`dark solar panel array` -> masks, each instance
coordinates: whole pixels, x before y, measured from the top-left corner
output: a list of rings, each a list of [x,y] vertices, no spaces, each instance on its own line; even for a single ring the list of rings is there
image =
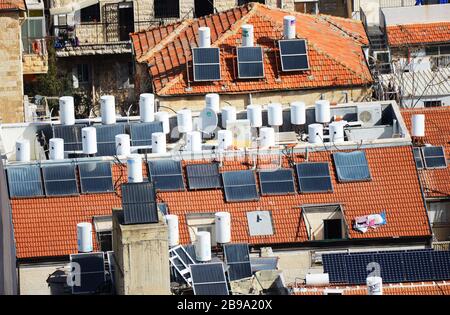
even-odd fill
[[[372,265],[368,268],[369,263],[377,263],[379,266],[380,275],[385,283],[413,282],[422,281],[438,281],[450,279],[450,251],[434,251],[430,249],[423,250],[395,251],[366,252],[345,254],[323,254],[322,259],[325,273],[329,273],[331,283],[364,284],[369,273],[373,272],[376,265]]]
[[[299,185],[299,189],[301,193],[328,192],[332,192],[333,190],[329,168],[329,163],[319,163],[302,163],[296,164],[296,168]]]
[[[65,164],[63,165],[53,165],[43,166],[42,169],[44,183],[46,195],[50,196],[75,195],[79,193],[78,190],[76,175],[76,168],[75,164]]]
[[[110,162],[91,162],[87,163],[80,163],[79,167],[81,186],[81,193],[91,193],[110,192],[114,191],[112,175],[111,164]]]
[[[246,278],[252,276],[252,269],[250,261],[250,257],[248,244],[226,244],[223,246],[225,263],[229,266],[228,271],[228,277],[230,281]]]
[[[370,172],[366,156],[364,151],[353,151],[351,152],[339,152],[333,153],[333,157],[336,169],[337,176],[339,181],[343,182],[366,181],[371,179]]]
[[[41,171],[39,165],[26,165],[28,166],[10,167],[7,170],[7,175],[9,186],[9,194],[11,198],[20,197],[24,197],[43,196],[44,194],[41,177]]]
[[[251,170],[246,170],[244,171],[234,171],[226,172],[222,173],[222,176],[224,187],[226,201],[246,201],[259,200],[254,172]]]
[[[282,69],[284,71],[290,71],[309,70],[309,63],[308,58],[306,41],[301,39],[294,39],[292,40],[280,40],[279,43],[280,54]]]
[[[132,146],[150,146],[152,143],[152,134],[156,132],[162,132],[163,130],[162,122],[158,121],[143,123],[134,123],[130,124],[130,137]]]
[[[124,213],[124,223],[127,224],[154,223],[158,223],[158,215],[156,203],[156,198],[153,183],[147,182],[143,182],[139,183],[130,183],[122,184],[122,205]]]
[[[193,285],[194,295],[229,295],[228,287],[224,272],[222,263],[206,263],[204,264],[196,264],[190,266]]]
[[[210,163],[208,164],[190,164],[186,166],[186,170],[187,178],[189,189],[210,189],[221,188],[222,186],[221,178],[219,172],[219,167],[218,163]]]
[[[220,53],[219,48],[192,48],[193,60],[193,71],[194,81],[217,81],[221,79]]]
[[[64,151],[82,151],[82,142],[81,129],[87,126],[85,125],[73,125],[69,126],[63,125],[53,125],[53,138],[62,138],[64,141]]]
[[[80,285],[78,286],[76,285],[72,286],[72,294],[90,294],[94,293],[99,292],[105,283],[105,268],[104,257],[103,253],[89,253],[87,254],[74,254],[70,255],[70,259],[71,263],[75,263],[79,264],[79,269],[74,268],[72,273],[74,281],[78,276],[80,280]]]
[[[262,47],[238,47],[237,50],[238,72],[238,77],[241,79],[259,78],[263,78],[264,75],[263,51]]]
[[[442,146],[432,146],[428,147],[422,147],[424,162],[426,168],[446,168],[447,164],[444,149]]]
[[[295,187],[292,169],[279,169],[277,170],[272,170],[260,171],[259,174],[261,193],[263,195],[275,195],[284,194],[295,193]]]
[[[125,127],[127,126],[124,124],[116,124],[112,125],[93,125],[96,129],[97,139],[97,156],[112,156],[116,155],[115,136],[121,134],[125,134],[126,130]]]
[[[168,160],[153,160],[148,162],[149,169],[150,173],[150,179],[154,184],[156,190],[161,191],[185,191],[185,186],[182,171],[182,166],[180,161]]]

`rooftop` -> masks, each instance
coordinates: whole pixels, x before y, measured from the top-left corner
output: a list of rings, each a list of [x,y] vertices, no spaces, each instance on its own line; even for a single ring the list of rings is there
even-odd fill
[[[5,10],[24,10],[26,9],[26,5],[24,0],[0,0],[0,11]]]

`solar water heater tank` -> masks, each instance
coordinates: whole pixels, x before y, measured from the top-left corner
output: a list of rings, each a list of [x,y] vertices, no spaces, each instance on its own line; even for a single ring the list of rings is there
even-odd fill
[[[140,118],[141,122],[153,122],[155,119],[155,99],[154,94],[150,93],[144,93],[140,95],[139,104],[139,108]]]
[[[329,124],[329,134],[330,142],[337,143],[343,142],[345,140],[344,137],[344,126],[345,126],[347,122],[345,121],[336,121]]]
[[[416,114],[411,116],[411,126],[412,130],[411,131],[411,135],[414,137],[424,137],[425,135],[425,115],[423,114]]]
[[[284,30],[284,39],[295,39],[296,37],[296,20],[295,16],[284,16],[283,20]]]
[[[179,222],[178,217],[179,216],[170,214],[165,216],[168,227],[168,232],[169,246],[172,247],[179,245]]]
[[[163,133],[165,134],[169,134],[170,132],[170,126],[169,117],[169,113],[164,111],[160,111],[155,113],[155,120],[158,121],[162,122],[163,128]]]
[[[254,30],[253,25],[249,24],[245,24],[241,26],[242,32],[242,46],[245,47],[253,47],[254,45]]]
[[[222,128],[226,128],[226,125],[227,121],[235,121],[237,117],[236,112],[236,108],[232,106],[226,106],[222,108],[221,114],[222,124]]]
[[[182,133],[186,133],[192,131],[193,128],[192,123],[192,114],[190,109],[184,109],[177,112],[177,120],[178,132]]]
[[[205,107],[208,108],[212,109],[217,113],[221,112],[220,111],[220,98],[219,94],[213,93],[209,93],[205,95]]]
[[[215,226],[216,242],[222,244],[228,243],[231,242],[231,217],[229,212],[218,212],[216,213],[215,214]]]
[[[221,152],[222,151],[226,150],[232,146],[233,142],[233,135],[231,130],[219,130],[218,133],[218,148]]]
[[[161,153],[166,153],[166,135],[162,132],[156,132],[152,134],[152,153],[163,154]]]
[[[331,119],[330,104],[330,102],[326,100],[317,100],[315,104],[315,118],[316,122],[321,123],[329,123]]]
[[[128,156],[127,161],[127,166],[128,182],[131,183],[139,183],[143,181],[142,166],[142,159],[140,155],[138,154],[132,154]]]
[[[186,133],[186,146],[188,151],[195,152],[201,152],[202,150],[202,140],[201,133],[198,131],[191,131]]]
[[[101,111],[101,116],[102,124],[106,125],[111,124],[115,124],[116,122],[115,101],[115,100],[114,96],[110,95],[104,95],[100,97]]]
[[[51,138],[49,141],[49,156],[50,160],[60,160],[64,159],[64,140],[61,138]]]
[[[371,277],[367,277],[366,282],[368,293],[368,295],[383,295],[383,289],[382,278],[378,276],[369,276]]]
[[[250,126],[253,127],[261,127],[262,125],[262,107],[259,105],[248,105],[246,109],[247,111],[247,118],[250,122]]]
[[[209,48],[211,45],[211,41],[210,28],[208,27],[199,27],[198,32],[199,30],[199,39],[200,37],[199,43],[199,47],[202,48]]]
[[[319,124],[310,124],[308,127],[308,142],[313,144],[322,143],[323,143],[323,125]]]
[[[306,113],[305,108],[306,106],[304,102],[293,102],[290,104],[291,124],[296,125],[302,125],[306,123]]]
[[[25,162],[26,162],[30,161],[31,157],[30,148],[30,144],[29,140],[26,139],[16,140],[16,161]]]
[[[60,121],[62,125],[74,125],[75,123],[74,99],[72,96],[71,96],[64,96],[59,98],[59,109]]]
[[[260,129],[260,148],[265,149],[276,146],[275,145],[275,131],[273,128],[269,127],[264,127]]]
[[[196,256],[196,260],[202,262],[207,262],[211,260],[211,236],[209,232],[205,231],[199,231],[196,235],[195,250]]]
[[[130,136],[127,134],[120,134],[115,136],[115,142],[116,150],[116,154],[120,156],[121,155],[128,155],[131,153],[130,142]]]
[[[94,251],[93,250],[92,229],[92,224],[88,222],[82,222],[77,224],[77,238],[78,252],[85,253]]]
[[[82,150],[84,154],[93,154],[97,153],[97,139],[96,128],[92,127],[85,127],[83,128],[82,129]]]
[[[268,122],[270,126],[276,126],[278,127],[283,125],[283,116],[282,105],[279,103],[272,103],[268,105]]]

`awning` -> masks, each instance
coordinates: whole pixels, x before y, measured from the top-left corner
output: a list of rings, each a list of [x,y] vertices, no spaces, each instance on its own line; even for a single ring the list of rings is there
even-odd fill
[[[99,3],[99,0],[85,0],[75,3],[71,3],[64,6],[53,8],[50,9],[50,14],[52,15],[69,14],[82,9],[98,3]]]

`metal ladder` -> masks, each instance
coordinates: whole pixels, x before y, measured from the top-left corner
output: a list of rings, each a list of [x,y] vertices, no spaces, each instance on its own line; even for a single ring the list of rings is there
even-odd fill
[[[178,245],[179,246],[174,247],[169,250],[169,260],[171,264],[175,269],[181,276],[190,287],[192,284],[192,280],[191,273],[189,265],[195,264],[195,262],[192,258],[182,246]]]

